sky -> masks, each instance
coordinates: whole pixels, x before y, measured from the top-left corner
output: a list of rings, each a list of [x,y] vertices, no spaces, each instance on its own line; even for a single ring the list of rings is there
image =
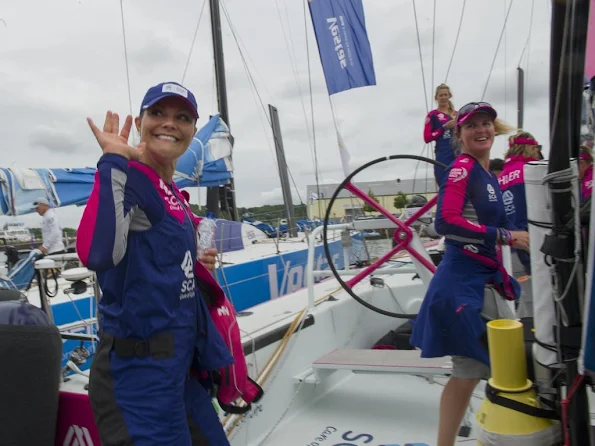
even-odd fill
[[[1,167],[94,167],[101,152],[85,121],[88,116],[101,123],[107,110],[136,115],[146,89],[162,81],[180,81],[197,95],[201,127],[217,109],[208,1],[202,0],[103,0],[30,0],[0,3],[0,121]],[[306,202],[306,185],[315,184],[313,148],[315,140],[321,183],[336,183],[343,179],[331,108],[309,15],[305,16],[302,0],[223,0],[221,15],[231,133],[235,139],[233,157],[237,205],[244,207],[282,203],[272,135],[267,119],[269,103],[278,108],[286,159],[296,187],[292,192],[294,203]],[[421,138],[425,114],[435,106],[432,100],[434,87],[445,80],[455,41],[464,0],[363,0],[367,29],[373,56],[377,85],[343,92],[330,97],[339,129],[352,158],[352,168],[384,155],[429,153]],[[447,81],[453,91],[455,107],[481,99],[495,55],[494,65],[484,99],[492,103],[507,122],[516,124],[516,72],[519,62],[525,70],[525,129],[534,134],[547,154],[550,20],[549,0],[513,1],[500,48],[496,50],[510,0],[466,2],[460,35]],[[77,227],[83,208],[72,207],[57,209],[62,227]],[[387,168],[376,172],[375,181],[412,173]],[[40,227],[40,217],[35,214],[17,217],[31,227]],[[192,202],[204,203],[207,190],[190,189]],[[492,150],[492,157],[504,155],[505,138],[498,139]],[[419,48],[413,4],[418,14]],[[420,59],[420,48],[425,76],[425,94]],[[533,6],[531,37],[528,41]],[[10,219],[0,216],[0,224]]]

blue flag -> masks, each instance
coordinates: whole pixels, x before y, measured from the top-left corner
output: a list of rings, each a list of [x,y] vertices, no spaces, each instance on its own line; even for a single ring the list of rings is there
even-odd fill
[[[376,85],[371,49],[366,30],[363,5],[361,0],[309,0],[309,6],[328,91],[330,95],[353,88]]]

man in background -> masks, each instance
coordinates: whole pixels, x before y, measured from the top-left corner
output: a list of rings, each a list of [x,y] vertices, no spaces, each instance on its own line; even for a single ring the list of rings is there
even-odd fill
[[[60,226],[54,209],[50,207],[48,200],[44,198],[38,198],[33,204],[33,206],[36,211],[42,218],[41,230],[42,234],[42,246],[38,248],[46,255],[51,254],[57,254],[66,253],[63,241],[62,230]]]
[[[490,160],[489,168],[492,171],[497,175],[495,176],[499,176],[503,169],[504,164],[504,160],[497,158]]]

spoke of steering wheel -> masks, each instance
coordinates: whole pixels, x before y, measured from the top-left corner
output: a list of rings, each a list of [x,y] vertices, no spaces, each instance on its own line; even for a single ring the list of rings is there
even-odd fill
[[[406,248],[409,242],[409,237],[399,243],[384,255],[375,261],[375,262],[364,269],[355,276],[345,282],[350,288],[352,288],[363,279],[377,269],[383,264],[391,258],[395,254],[403,249],[407,249]]]
[[[380,204],[375,201],[365,193],[355,186],[350,182],[349,182],[343,187],[364,201],[369,205],[388,219],[394,223],[402,230],[406,231],[411,232],[409,228],[407,227],[396,217],[383,208]]]
[[[435,272],[435,266],[408,245],[413,235],[409,225],[415,221],[429,209],[434,206],[437,200],[436,196],[434,197],[417,211],[405,222],[403,222],[383,208],[382,206],[350,182],[347,182],[344,187],[349,191],[365,202],[398,226],[398,230],[395,234],[399,233],[402,238],[396,246],[352,278],[344,282],[351,288],[367,276],[377,269],[395,254],[404,249],[413,257],[421,263],[432,272]]]

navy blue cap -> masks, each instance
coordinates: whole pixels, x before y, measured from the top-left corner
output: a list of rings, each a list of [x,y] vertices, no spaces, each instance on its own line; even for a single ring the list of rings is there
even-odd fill
[[[150,88],[146,93],[141,104],[140,113],[157,103],[159,101],[167,97],[174,96],[179,97],[186,101],[192,110],[192,111],[196,120],[199,117],[197,107],[197,103],[195,97],[192,92],[176,82],[164,82]]]

